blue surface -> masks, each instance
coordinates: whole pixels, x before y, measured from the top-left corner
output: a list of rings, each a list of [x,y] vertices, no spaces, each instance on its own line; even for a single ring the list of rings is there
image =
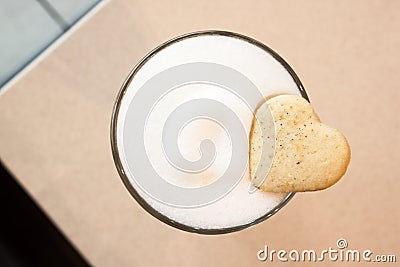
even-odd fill
[[[48,0],[48,1],[59,13],[69,25],[73,24],[76,20],[80,18],[82,14],[83,14],[89,10],[100,1],[96,0]]]
[[[2,86],[40,53],[50,44],[60,36],[83,15],[101,0],[0,0],[0,87]]]

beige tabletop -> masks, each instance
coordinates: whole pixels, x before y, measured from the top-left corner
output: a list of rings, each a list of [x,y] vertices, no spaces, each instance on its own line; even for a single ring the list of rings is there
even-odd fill
[[[397,197],[400,193],[400,144],[399,131],[400,75],[400,15],[400,1],[186,1],[164,2],[116,0],[102,5],[90,18],[83,22],[38,63],[2,92],[0,100],[0,144],[1,160],[64,233],[94,266],[248,266],[267,265],[257,260],[257,251],[267,245],[272,249],[324,249],[335,247],[338,238],[345,238],[350,249],[369,249],[378,254],[396,254],[400,262],[400,215]],[[298,194],[284,209],[267,221],[248,230],[220,236],[203,236],[182,232],[160,222],[144,211],[132,198],[121,182],[113,163],[109,139],[109,130],[112,107],[120,86],[131,69],[147,52],[162,42],[180,34],[205,29],[221,29],[238,32],[252,37],[268,45],[285,58],[298,74],[322,120],[339,129],[347,136],[352,150],[352,158],[346,175],[336,186],[321,192]],[[326,261],[325,266],[336,266],[342,263]]]

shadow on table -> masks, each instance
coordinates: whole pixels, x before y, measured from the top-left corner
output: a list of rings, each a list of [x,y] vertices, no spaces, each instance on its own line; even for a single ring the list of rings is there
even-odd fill
[[[6,169],[0,160],[0,265],[1,267],[18,266],[67,266],[71,267],[76,266],[89,266],[88,263],[57,228],[40,208],[24,190]]]

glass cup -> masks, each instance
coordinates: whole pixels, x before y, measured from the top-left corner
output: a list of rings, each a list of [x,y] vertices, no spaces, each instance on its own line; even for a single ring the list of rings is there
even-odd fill
[[[235,38],[251,43],[264,51],[270,55],[283,66],[290,75],[297,87],[298,92],[306,99],[308,100],[306,92],[300,80],[291,67],[275,52],[267,46],[258,41],[246,36],[231,32],[210,30],[212,31],[205,31],[189,33],[170,40],[162,44],[145,56],[134,68],[127,77],[120,90],[116,100],[112,115],[111,126],[111,132],[110,137],[113,157],[118,172],[125,186],[133,197],[146,211],[159,220],[175,228],[194,233],[212,235],[229,233],[239,231],[255,225],[265,220],[273,215],[289,202],[295,193],[287,193],[282,199],[274,208],[251,222],[231,227],[221,228],[211,228],[213,229],[195,227],[181,223],[171,219],[154,208],[138,193],[137,189],[133,186],[128,177],[126,168],[122,162],[120,155],[120,147],[118,146],[117,123],[122,101],[127,92],[129,86],[132,80],[135,76],[146,64],[149,60],[165,48],[171,45],[194,37],[201,36],[216,35]]]

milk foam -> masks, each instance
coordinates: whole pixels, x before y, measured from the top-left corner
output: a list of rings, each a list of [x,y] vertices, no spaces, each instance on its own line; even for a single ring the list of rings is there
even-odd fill
[[[290,74],[280,63],[264,50],[246,41],[232,37],[217,35],[203,35],[179,41],[163,49],[147,61],[136,74],[130,84],[121,103],[117,124],[117,144],[121,161],[127,176],[137,192],[148,204],[161,213],[172,220],[195,228],[208,229],[214,229],[227,228],[246,224],[251,222],[271,211],[285,198],[286,194],[280,194],[257,191],[249,194],[250,177],[249,170],[245,170],[244,175],[235,188],[224,197],[213,203],[202,207],[192,208],[184,208],[174,207],[161,203],[149,196],[135,184],[135,180],[129,172],[124,154],[123,133],[124,120],[130,103],[138,89],[149,79],[156,74],[171,67],[194,62],[205,62],[216,63],[230,67],[240,72],[253,82],[265,97],[281,93],[300,94],[297,86]],[[221,175],[228,166],[230,156],[233,152],[229,142],[229,134],[221,127],[214,122],[205,120],[193,121],[183,128],[178,141],[180,151],[184,157],[190,160],[195,160],[201,156],[199,152],[199,144],[204,138],[213,140],[216,147],[216,159],[206,171],[196,174],[192,180],[175,168],[171,167],[169,162],[163,157],[161,135],[164,123],[174,108],[187,101],[203,97],[213,99],[225,104],[238,115],[248,134],[249,133],[253,116],[252,112],[248,108],[238,97],[216,86],[192,84],[175,90],[161,99],[149,116],[145,131],[145,141],[146,151],[155,170],[169,182],[176,185],[188,187],[196,187],[212,182]]]

